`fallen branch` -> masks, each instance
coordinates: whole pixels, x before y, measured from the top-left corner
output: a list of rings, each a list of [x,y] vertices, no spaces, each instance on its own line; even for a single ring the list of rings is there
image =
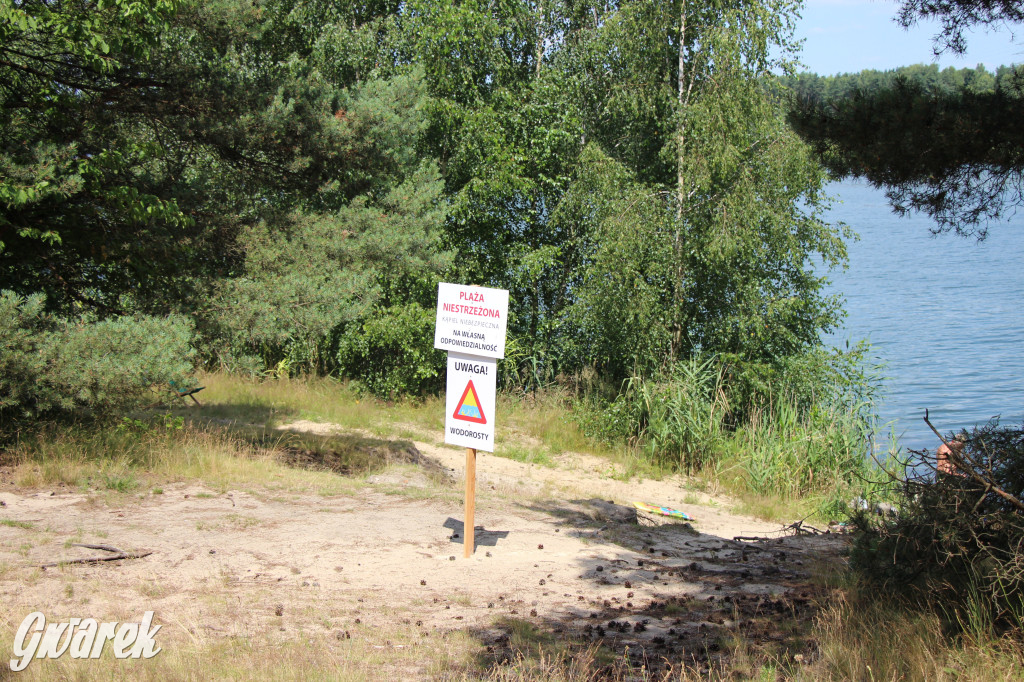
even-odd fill
[[[814,527],[804,523],[804,520],[799,520],[785,527],[783,531],[787,531],[792,530],[795,535],[805,534],[810,535],[822,535],[824,532]]]
[[[779,535],[773,537],[761,536],[733,536],[733,544],[741,546],[745,548],[750,547],[749,542],[767,542],[771,540],[780,540],[785,537],[791,537],[784,534],[792,531],[795,536],[806,535],[823,535],[827,533],[805,523],[806,518],[797,521],[776,531]],[[728,543],[728,540],[723,540],[724,543]]]
[[[102,556],[74,559],[39,565],[38,568],[46,568],[72,564],[81,564],[142,558],[153,554],[149,551],[143,552],[127,552],[118,548],[106,545],[96,545],[90,544],[72,543],[72,545],[89,549],[99,550],[111,553],[109,556]]]

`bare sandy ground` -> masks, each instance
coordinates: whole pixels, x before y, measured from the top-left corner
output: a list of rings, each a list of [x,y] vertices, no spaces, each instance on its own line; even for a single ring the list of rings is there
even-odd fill
[[[687,490],[680,479],[619,481],[608,462],[578,455],[561,458],[553,468],[534,466],[481,453],[477,462],[476,551],[470,559],[463,559],[462,495],[464,451],[416,442],[429,467],[394,466],[343,496],[317,496],[263,489],[215,491],[199,485],[168,485],[161,494],[119,497],[113,507],[100,496],[63,489],[20,490],[0,477],[0,573],[0,641],[7,649],[22,618],[37,609],[52,619],[89,616],[102,620],[139,620],[144,611],[153,610],[167,640],[201,647],[222,638],[252,638],[285,641],[303,637],[362,638],[378,647],[427,645],[408,638],[395,645],[388,632],[420,633],[422,643],[451,631],[467,631],[496,662],[506,656],[511,622],[525,620],[552,634],[604,643],[655,668],[667,661],[684,661],[698,669],[716,663],[724,634],[735,633],[756,641],[777,641],[789,654],[812,660],[815,651],[782,626],[785,619],[807,617],[814,605],[815,588],[810,576],[822,560],[834,560],[845,541],[837,536],[794,537],[776,525],[731,513],[727,502]],[[138,559],[40,569],[39,564],[104,554],[69,543],[102,544],[151,555]],[[642,525],[630,506],[636,500],[679,508],[695,518],[693,524]],[[438,673],[406,662],[398,678],[417,678]],[[285,429],[327,432],[336,427],[302,421]],[[756,543],[734,541],[736,535],[780,538]]]

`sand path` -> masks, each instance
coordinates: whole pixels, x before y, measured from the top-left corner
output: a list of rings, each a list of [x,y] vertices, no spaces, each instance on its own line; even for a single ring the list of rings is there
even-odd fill
[[[297,634],[376,637],[393,630],[428,633],[468,630],[500,659],[511,619],[524,619],[553,632],[594,639],[649,657],[688,655],[697,663],[714,657],[719,635],[732,628],[772,637],[779,612],[794,615],[811,604],[810,572],[823,555],[834,555],[843,542],[835,536],[791,537],[752,545],[734,541],[734,536],[779,535],[780,526],[729,512],[727,502],[685,489],[682,480],[620,480],[606,461],[579,455],[561,457],[554,467],[533,466],[483,453],[478,456],[477,549],[471,558],[463,559],[462,450],[416,441],[420,453],[450,475],[447,484],[410,466],[390,468],[347,495],[321,496],[259,489],[216,491],[194,484],[165,486],[162,494],[125,498],[113,509],[89,494],[62,489],[24,491],[0,481],[0,555],[0,598],[6,607],[2,641],[9,641],[22,617],[37,609],[55,618],[89,615],[100,620],[137,620],[143,611],[154,610],[157,620],[193,643],[219,637],[293,637]],[[39,569],[38,564],[99,554],[69,542],[108,544],[132,551],[152,551],[144,559]],[[629,504],[638,499],[683,509],[697,520],[691,525],[641,526]],[[327,432],[338,427],[301,421],[284,429]]]

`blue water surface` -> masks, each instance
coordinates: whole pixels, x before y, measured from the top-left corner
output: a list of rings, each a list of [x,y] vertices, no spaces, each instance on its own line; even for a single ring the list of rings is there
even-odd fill
[[[829,218],[846,222],[860,235],[860,240],[848,244],[849,270],[832,273],[831,290],[845,295],[848,315],[842,329],[828,337],[828,343],[840,346],[866,338],[872,343],[873,354],[885,362],[886,388],[879,412],[884,422],[892,421],[903,447],[935,449],[939,442],[922,420],[926,407],[934,424],[944,433],[1002,415],[1002,423],[1019,425],[1024,415],[1024,211],[1005,222],[991,224],[989,238],[982,243],[950,234],[931,236],[931,221],[922,216],[898,217],[893,213],[882,192],[859,180],[833,184],[830,191],[843,201],[833,208]]]

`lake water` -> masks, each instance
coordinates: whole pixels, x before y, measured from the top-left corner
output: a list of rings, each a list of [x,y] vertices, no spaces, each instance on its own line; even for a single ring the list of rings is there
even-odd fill
[[[1008,222],[992,224],[988,239],[982,243],[949,234],[932,237],[928,230],[932,223],[922,216],[901,218],[892,213],[883,193],[860,181],[845,181],[830,188],[840,199],[829,217],[846,222],[861,236],[860,241],[848,244],[849,269],[832,273],[832,289],[845,295],[847,315],[843,329],[828,338],[836,346],[866,338],[872,343],[873,354],[885,362],[886,390],[879,410],[880,418],[893,424],[903,447],[934,449],[939,443],[922,419],[927,407],[932,422],[944,433],[1001,415],[1003,424],[1019,425],[1024,417],[1024,210]]]

